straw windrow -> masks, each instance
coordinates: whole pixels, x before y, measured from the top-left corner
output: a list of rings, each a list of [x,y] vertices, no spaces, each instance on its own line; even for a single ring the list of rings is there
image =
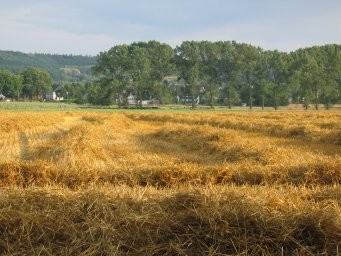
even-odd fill
[[[214,114],[200,113],[175,114],[163,113],[34,113],[14,113],[2,111],[2,117],[8,128],[0,128],[0,254],[7,255],[319,255],[336,255],[341,246],[341,165],[339,140],[341,115],[337,112],[253,113]]]

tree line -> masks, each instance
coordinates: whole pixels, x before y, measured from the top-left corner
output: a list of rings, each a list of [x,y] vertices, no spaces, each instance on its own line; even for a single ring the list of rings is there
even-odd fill
[[[52,91],[52,78],[49,72],[36,68],[30,67],[22,72],[15,74],[10,71],[6,70],[0,70],[0,95],[10,98],[18,100],[21,98],[32,100],[40,100],[45,98],[45,94]]]
[[[114,99],[121,106],[127,106],[127,95],[135,95],[137,102],[141,103],[143,99],[157,99],[164,103],[171,103],[177,101],[189,102],[194,108],[199,98],[202,103],[213,106],[220,103],[231,107],[245,102],[251,109],[254,105],[263,106],[272,106],[276,109],[281,105],[287,105],[291,103],[302,103],[306,108],[312,103],[317,110],[319,104],[324,104],[327,108],[341,100],[341,46],[334,44],[301,49],[288,53],[276,51],[268,51],[248,44],[231,41],[212,42],[206,41],[186,41],[174,49],[169,45],[155,41],[133,43],[129,45],[124,44],[115,46],[108,51],[100,53],[96,64],[93,68],[93,74],[98,78],[98,82],[90,86],[94,103],[101,104],[111,104]],[[167,76],[172,76],[174,81],[166,80]]]
[[[265,50],[248,44],[231,41],[210,42],[206,41],[186,41],[174,48],[167,44],[154,41],[117,45],[98,55],[92,69],[92,77],[88,77],[86,81],[55,80],[49,71],[31,67],[16,73],[6,70],[0,70],[0,94],[15,99],[27,99],[34,100],[43,99],[46,93],[52,91],[52,83],[59,84],[58,95],[68,99],[73,99],[78,103],[88,103],[105,105],[116,104],[120,107],[127,107],[129,103],[129,96],[133,96],[138,107],[142,107],[143,100],[156,99],[162,104],[175,103],[181,103],[190,104],[193,108],[198,104],[204,104],[212,107],[216,105],[225,105],[231,108],[235,105],[245,104],[251,108],[255,105],[263,107],[271,106],[276,109],[280,106],[296,103],[303,104],[306,108],[313,103],[316,109],[322,104],[329,108],[336,103],[341,102],[341,45],[332,44],[301,49],[289,53]],[[63,68],[63,72],[70,77],[76,77],[79,73],[78,68]],[[74,56],[58,56],[72,61]]]

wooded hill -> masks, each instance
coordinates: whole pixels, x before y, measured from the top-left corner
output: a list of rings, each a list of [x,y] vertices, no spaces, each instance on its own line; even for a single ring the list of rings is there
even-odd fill
[[[0,70],[6,69],[15,73],[21,72],[30,67],[35,67],[47,70],[55,81],[61,80],[68,81],[82,81],[87,79],[91,74],[91,66],[96,63],[97,57],[92,56],[70,55],[45,54],[35,53],[26,53],[10,51],[0,51]]]

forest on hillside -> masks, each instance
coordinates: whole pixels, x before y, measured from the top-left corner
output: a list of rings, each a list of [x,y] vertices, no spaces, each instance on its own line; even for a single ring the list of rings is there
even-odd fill
[[[46,93],[52,91],[52,80],[59,85],[59,96],[74,99],[78,102],[102,105],[118,104],[119,107],[128,107],[133,104],[140,108],[145,100],[155,100],[163,104],[188,104],[194,107],[199,104],[213,106],[217,105],[236,106],[271,106],[275,108],[293,103],[300,104],[307,108],[313,104],[316,109],[323,103],[327,109],[334,104],[341,102],[341,45],[332,44],[299,49],[290,53],[266,50],[249,44],[226,41],[213,42],[207,41],[185,41],[174,48],[167,44],[154,41],[117,45],[95,57],[84,56],[38,54],[28,54],[8,52],[0,52],[0,69],[9,69],[9,71],[0,71],[0,93],[13,98],[42,99]],[[24,70],[28,65],[49,71],[51,79],[40,75],[46,71],[36,70]],[[41,77],[45,77],[44,81],[39,81]],[[44,84],[47,80],[50,85]]]
[[[97,58],[93,56],[71,55],[67,55],[31,53],[28,54],[26,53],[10,51],[0,51],[0,70],[8,70],[15,73],[21,72],[30,67],[34,67],[46,70],[51,74],[53,80],[58,81],[62,80],[67,81],[81,81],[86,80],[90,77],[91,73],[91,68],[96,62]]]

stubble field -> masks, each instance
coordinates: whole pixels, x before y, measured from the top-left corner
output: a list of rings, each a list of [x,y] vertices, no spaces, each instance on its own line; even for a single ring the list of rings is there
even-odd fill
[[[219,113],[212,112],[162,113],[125,112],[119,113],[56,112],[35,113],[31,112],[11,112],[3,110],[0,115],[0,254],[5,255],[335,255],[341,252],[341,111],[323,111]]]

